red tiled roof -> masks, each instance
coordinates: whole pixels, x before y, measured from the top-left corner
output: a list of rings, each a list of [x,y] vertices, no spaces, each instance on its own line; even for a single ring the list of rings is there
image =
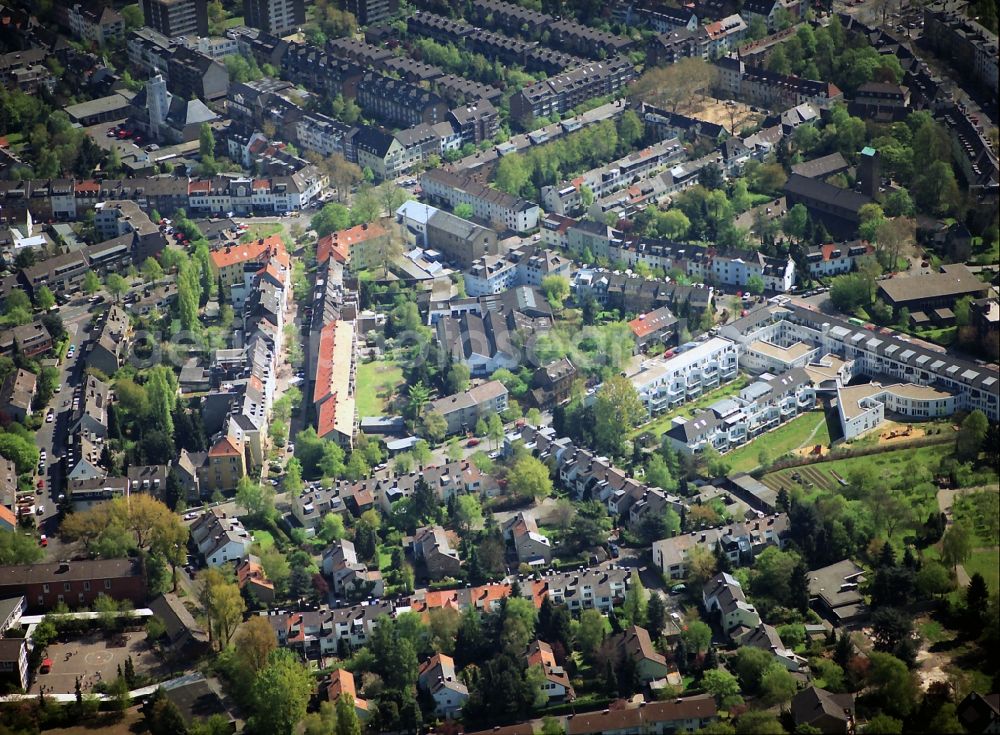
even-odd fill
[[[286,262],[288,257],[283,242],[279,235],[273,235],[248,243],[241,243],[214,250],[211,254],[212,261],[218,269],[239,263],[260,262],[270,257],[275,257],[281,262],[283,258]]]
[[[13,512],[5,506],[0,505],[0,527],[5,524],[10,526],[11,531],[17,528],[17,519]]]
[[[189,182],[188,189],[188,194],[197,193],[206,193],[210,191],[211,187],[211,182],[208,180],[194,180]]]
[[[367,223],[336,232],[319,239],[317,243],[317,262],[321,264],[327,261],[332,254],[340,262],[345,262],[349,256],[350,248],[354,245],[382,235],[386,235],[387,231],[379,222]]]
[[[320,404],[317,414],[317,434],[321,437],[325,437],[335,429],[335,425],[337,412],[337,394],[333,394]]]
[[[222,437],[216,444],[211,447],[208,453],[209,457],[218,456],[241,456],[243,452],[237,441],[227,437]]]
[[[86,181],[80,181],[76,182],[74,188],[76,193],[96,193],[100,191],[100,185],[97,181],[88,180]]]

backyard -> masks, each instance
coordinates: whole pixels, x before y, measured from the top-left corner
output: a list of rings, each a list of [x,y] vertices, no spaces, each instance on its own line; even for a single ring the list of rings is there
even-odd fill
[[[749,472],[761,465],[761,455],[766,455],[765,459],[770,462],[801,447],[811,447],[818,444],[827,447],[830,442],[830,435],[825,414],[821,409],[801,415],[767,433],[728,453],[725,458],[733,472]]]
[[[401,367],[394,361],[378,360],[371,362],[363,362],[358,365],[356,380],[356,399],[358,415],[362,417],[378,416],[383,414],[391,402],[399,386],[403,384],[403,376]]]

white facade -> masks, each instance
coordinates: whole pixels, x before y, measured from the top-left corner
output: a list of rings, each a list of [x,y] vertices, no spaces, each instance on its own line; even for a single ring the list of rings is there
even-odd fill
[[[644,405],[652,416],[697,397],[704,392],[736,378],[738,373],[739,346],[729,339],[714,337],[667,360],[658,359],[646,361],[639,372],[629,377]]]

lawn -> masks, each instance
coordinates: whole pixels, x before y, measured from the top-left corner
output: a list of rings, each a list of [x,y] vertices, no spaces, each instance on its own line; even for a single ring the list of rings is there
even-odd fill
[[[971,576],[976,573],[982,574],[990,591],[997,590],[1000,585],[1000,547],[995,546],[988,548],[981,548],[974,550],[971,556],[963,565],[966,572]]]
[[[358,365],[356,380],[356,400],[358,415],[361,417],[378,416],[384,413],[398,387],[403,384],[402,370],[398,364],[391,361],[380,360],[371,362],[364,362]]]
[[[918,465],[922,465],[933,472],[943,458],[951,454],[952,444],[943,444],[904,449],[886,453],[840,459],[793,468],[788,468],[767,474],[761,479],[765,484],[777,490],[782,487],[790,489],[800,483],[808,490],[814,488],[827,491],[834,491],[842,486],[837,478],[847,479],[853,469],[871,465],[886,485],[892,485]],[[793,474],[798,474],[801,478],[801,482],[792,479]]]
[[[750,472],[760,465],[759,456],[764,451],[772,462],[784,454],[792,452],[805,444],[811,446],[817,444],[828,445],[830,441],[825,414],[822,410],[808,412],[793,419],[775,429],[752,440],[746,444],[728,453],[725,458],[729,463],[733,472]]]
[[[984,547],[996,546],[1000,541],[1000,493],[993,491],[982,491],[959,494],[955,499],[952,507],[954,519],[958,521],[965,520],[975,529],[977,540],[976,545]]]
[[[275,543],[273,536],[269,531],[263,530],[254,530],[253,532],[254,540],[259,546],[262,552],[266,551],[274,547]]]
[[[265,223],[250,225],[244,234],[240,238],[241,242],[251,242],[255,240],[277,234],[281,236],[286,245],[292,242],[285,231],[284,226],[278,222]]]
[[[648,432],[657,438],[670,429],[672,420],[680,415],[689,418],[721,399],[736,394],[749,384],[749,377],[742,375],[735,380],[707,393],[696,400],[683,404],[672,410],[658,416],[652,420],[630,431],[630,439]]]

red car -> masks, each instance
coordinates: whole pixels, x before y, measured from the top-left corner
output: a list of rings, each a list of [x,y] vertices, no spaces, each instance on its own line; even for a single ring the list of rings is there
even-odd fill
[[[44,478],[39,478],[37,482],[37,488],[42,489],[45,487],[45,482]]]
[[[480,439],[475,437],[473,437],[469,439],[467,443],[467,447],[474,447],[480,444]]]

